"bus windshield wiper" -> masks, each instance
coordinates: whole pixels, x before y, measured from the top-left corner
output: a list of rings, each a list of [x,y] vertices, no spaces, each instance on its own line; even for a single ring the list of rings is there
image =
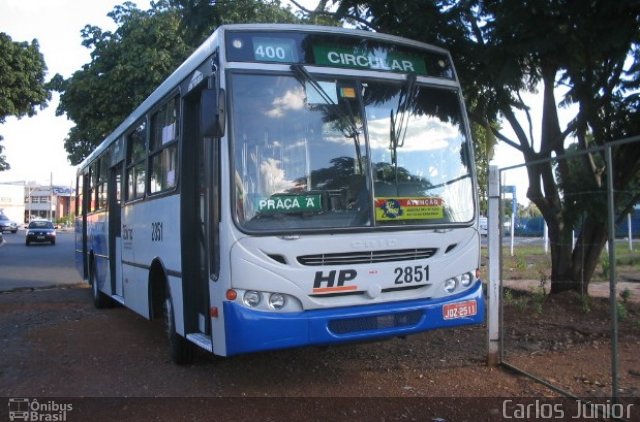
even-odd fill
[[[359,169],[362,174],[363,170],[361,148],[359,136],[361,132],[357,125],[354,113],[348,101],[345,108],[347,112],[343,114],[338,111],[334,111],[335,115],[340,122],[340,128],[345,136],[349,138],[353,138],[357,156]],[[304,83],[308,83],[320,96],[325,103],[332,106],[339,106],[312,75],[307,70],[302,64],[292,64],[291,69],[298,80]]]
[[[406,84],[401,91],[399,96],[397,109],[395,115],[392,109],[390,113],[390,142],[391,158],[392,164],[397,165],[397,147],[403,147],[409,120],[407,114],[413,104],[416,90],[416,75],[410,72],[407,76]]]

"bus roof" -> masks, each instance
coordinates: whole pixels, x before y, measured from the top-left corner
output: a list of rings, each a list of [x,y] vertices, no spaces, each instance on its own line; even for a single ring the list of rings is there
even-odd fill
[[[77,174],[84,173],[88,165],[101,155],[107,148],[121,136],[159,102],[169,94],[209,58],[219,45],[218,39],[226,31],[263,31],[320,32],[328,34],[349,35],[368,38],[415,47],[448,55],[450,53],[445,49],[428,44],[397,36],[354,29],[350,29],[339,27],[312,25],[288,24],[231,24],[219,26],[167,79],[166,79],[110,134],[95,148],[93,152],[78,165]]]

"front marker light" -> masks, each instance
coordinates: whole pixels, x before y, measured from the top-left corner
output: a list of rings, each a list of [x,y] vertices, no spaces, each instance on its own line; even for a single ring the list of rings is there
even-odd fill
[[[255,307],[259,305],[261,301],[261,296],[259,292],[249,290],[244,293],[243,300],[244,304],[248,306],[249,307]]]
[[[449,278],[451,279],[447,279],[444,283],[444,290],[448,293],[453,293],[457,287],[458,282],[456,278]]]
[[[465,287],[465,288],[470,286],[473,280],[472,274],[470,273],[466,273],[462,275],[461,274],[460,281],[461,286]]]
[[[279,310],[283,308],[286,304],[286,300],[284,295],[279,293],[274,293],[270,295],[269,300],[269,306],[275,310]]]

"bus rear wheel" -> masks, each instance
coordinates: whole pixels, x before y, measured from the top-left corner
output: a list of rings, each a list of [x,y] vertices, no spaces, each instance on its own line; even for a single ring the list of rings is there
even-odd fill
[[[99,290],[98,284],[97,282],[95,268],[95,264],[92,264],[90,268],[90,280],[92,296],[93,303],[96,309],[101,309],[108,308],[113,306],[113,301],[109,297]]]
[[[194,359],[194,349],[192,344],[185,338],[177,333],[176,329],[174,308],[171,299],[168,294],[165,300],[165,314],[171,359],[175,364],[183,365],[192,363]]]

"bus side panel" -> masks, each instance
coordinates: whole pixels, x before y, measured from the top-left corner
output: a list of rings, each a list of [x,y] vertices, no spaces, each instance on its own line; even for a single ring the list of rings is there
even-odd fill
[[[75,265],[78,272],[84,280],[87,280],[87,275],[85,271],[86,264],[85,261],[86,258],[83,249],[83,235],[82,231],[83,227],[83,220],[82,216],[75,218]]]
[[[89,254],[93,256],[93,262],[96,280],[98,284],[99,289],[107,294],[111,294],[110,272],[109,259],[109,250],[107,230],[108,226],[107,224],[108,216],[106,212],[91,214],[87,219],[88,249]]]
[[[173,276],[169,276],[169,286],[171,294],[171,298],[174,311],[175,324],[176,332],[181,335],[185,336],[184,319],[184,303],[182,285],[182,278]]]
[[[150,314],[148,280],[149,270],[146,268],[125,264],[122,265],[123,275],[123,289],[125,305],[130,309],[148,319],[150,318]]]
[[[115,250],[116,254],[115,259],[115,290],[114,294],[123,297],[123,287],[122,264],[122,241],[121,237],[115,237]]]
[[[181,268],[179,210],[179,195],[174,194],[161,197],[128,204],[123,207],[122,222],[122,252],[123,284],[124,301],[125,305],[146,318],[150,318],[150,272],[152,265],[160,265],[165,273],[167,283],[172,283],[171,278],[181,279]],[[174,307],[183,306],[174,299]],[[180,300],[182,300],[182,289],[180,289]],[[161,282],[165,280],[155,280]]]

